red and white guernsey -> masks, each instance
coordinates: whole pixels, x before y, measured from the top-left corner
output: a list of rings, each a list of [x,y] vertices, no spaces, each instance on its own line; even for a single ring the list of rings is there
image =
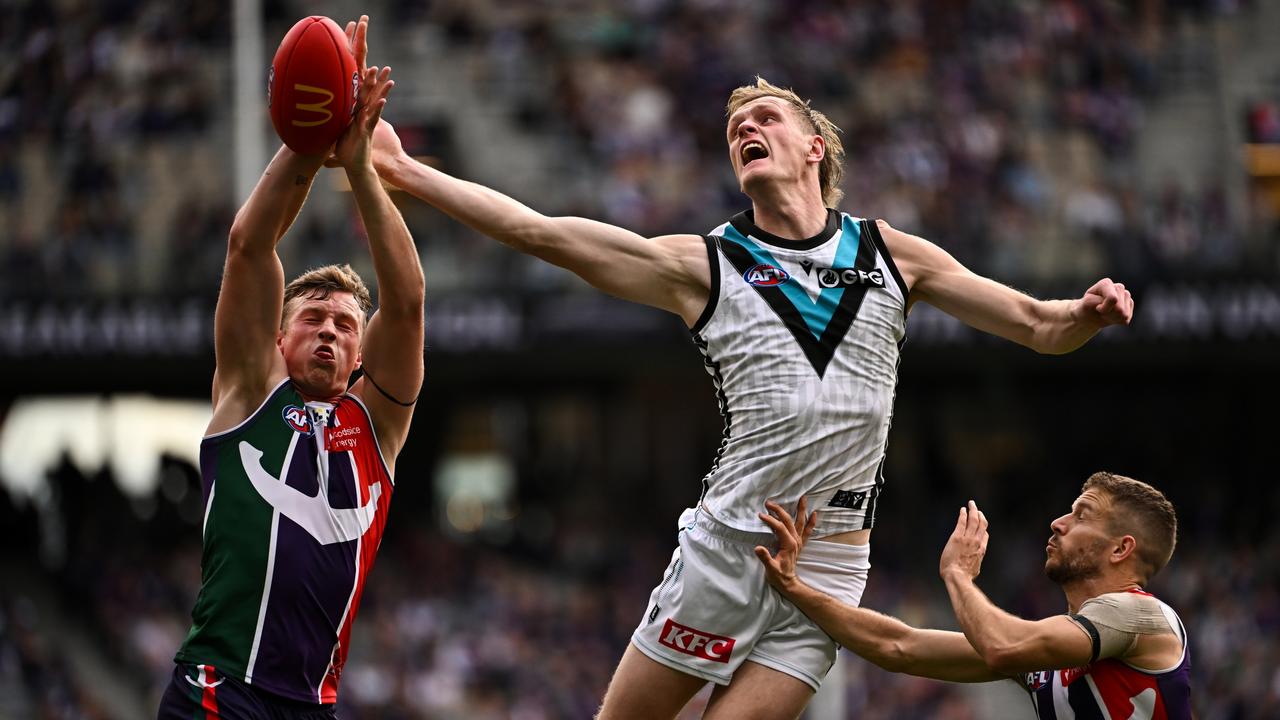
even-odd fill
[[[202,563],[202,585],[193,613],[193,627],[175,659],[179,662],[206,666],[268,692],[295,700],[323,704],[334,702],[365,580],[380,544],[393,487],[367,410],[357,397],[346,393],[336,404],[306,401],[286,379],[251,417],[231,430],[204,438],[200,449],[205,510]]]
[[[1178,663],[1158,672],[1138,669],[1117,658],[1102,659],[1080,668],[1029,673],[1020,679],[1029,692],[1040,720],[1191,720],[1190,687],[1190,657],[1185,629],[1177,615],[1168,605],[1160,602],[1161,609],[1184,648]],[[1151,596],[1141,590],[1130,590],[1136,593]]]

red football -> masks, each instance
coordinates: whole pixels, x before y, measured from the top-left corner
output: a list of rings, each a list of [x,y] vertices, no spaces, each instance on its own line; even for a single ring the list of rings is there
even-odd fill
[[[330,18],[312,15],[297,22],[284,37],[274,57],[268,81],[268,106],[275,131],[287,146],[300,154],[315,154],[323,152],[333,145],[350,122],[353,113],[359,81],[358,70],[343,30]]]

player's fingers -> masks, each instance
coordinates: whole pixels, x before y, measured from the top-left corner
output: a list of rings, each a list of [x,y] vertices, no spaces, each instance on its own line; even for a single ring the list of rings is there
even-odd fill
[[[975,533],[980,522],[980,512],[977,507],[975,501],[969,500],[967,503],[966,513],[965,534],[970,537]]]
[[[989,525],[988,520],[983,512],[979,510],[979,532],[985,536]]]
[[[356,25],[353,35],[353,54],[356,61],[357,68],[363,70],[367,57],[367,37],[368,15],[362,15],[359,21]]]
[[[345,27],[344,31],[348,44],[349,49],[354,53],[355,50],[354,45],[354,36],[356,25],[356,21],[348,21]]]
[[[754,549],[754,553],[759,560],[769,569],[778,570],[777,562],[767,549],[761,546],[756,546]]]
[[[385,97],[376,101],[373,105],[370,112],[368,121],[366,125],[366,130],[371,133],[375,127],[387,102]]]
[[[767,501],[766,506],[772,514],[784,523],[792,527],[796,524],[790,514],[780,505],[771,501]]]
[[[807,541],[812,534],[816,526],[818,513],[815,511],[809,514],[804,526],[802,535],[802,539],[807,542]]]
[[[757,514],[761,519],[772,531],[779,540],[780,545],[794,544],[794,532],[788,525],[773,517],[764,513]]]

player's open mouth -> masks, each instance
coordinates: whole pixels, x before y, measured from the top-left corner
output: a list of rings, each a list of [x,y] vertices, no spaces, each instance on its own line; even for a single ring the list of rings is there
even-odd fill
[[[331,348],[322,344],[315,352],[316,356],[322,359],[331,361],[335,359],[335,356]]]
[[[740,151],[740,157],[744,168],[752,162],[756,160],[767,158],[769,153],[766,147],[760,141],[749,141],[741,146]]]

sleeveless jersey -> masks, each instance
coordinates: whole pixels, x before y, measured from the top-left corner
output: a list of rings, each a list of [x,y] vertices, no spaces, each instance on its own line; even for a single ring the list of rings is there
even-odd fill
[[[363,586],[381,540],[393,487],[367,410],[357,397],[346,393],[336,404],[306,401],[286,378],[249,419],[230,430],[203,438],[200,457],[205,509],[203,533],[202,584],[192,615],[194,624],[176,657],[177,662],[204,665],[275,695],[310,703],[334,703]]]
[[[1161,608],[1167,620],[1183,644],[1182,656],[1178,663],[1166,670],[1155,672],[1138,669],[1117,658],[1106,658],[1080,668],[1029,673],[1020,679],[1030,694],[1040,720],[1191,720],[1190,685],[1190,656],[1185,629],[1176,613],[1161,601]]]
[[[882,466],[895,395],[900,348],[905,336],[906,287],[874,223],[829,209],[826,227],[815,237],[800,241],[783,240],[754,226],[752,212],[741,213],[706,236],[712,284],[708,305],[691,330],[714,382],[725,425],[724,438],[710,472],[704,477],[701,506],[720,522],[743,531],[769,532],[757,516],[768,498],[791,510],[803,495],[819,514],[818,536],[871,527],[883,481]]]

